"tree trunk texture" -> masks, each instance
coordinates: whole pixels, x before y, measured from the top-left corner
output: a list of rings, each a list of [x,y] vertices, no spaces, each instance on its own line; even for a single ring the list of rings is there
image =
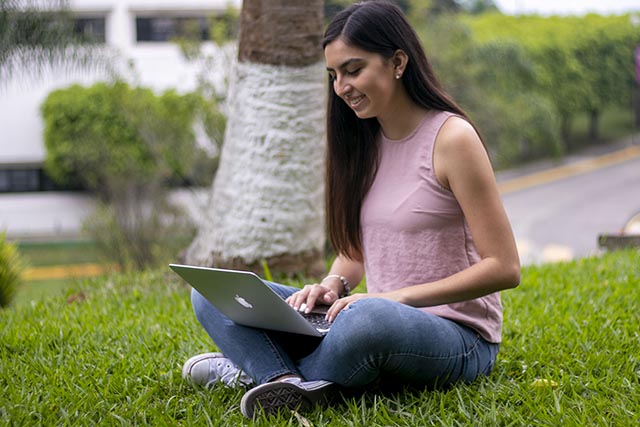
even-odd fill
[[[589,113],[589,131],[588,136],[591,143],[595,143],[599,140],[600,136],[599,131],[599,125],[600,111],[596,110],[591,110]]]
[[[325,90],[321,44],[323,21],[323,0],[244,0],[240,23],[239,60],[229,88],[229,114],[219,169],[213,184],[208,212],[198,234],[186,252],[185,262],[199,265],[238,269],[261,270],[261,261],[266,261],[272,272],[315,276],[324,273],[324,210]]]
[[[571,141],[572,117],[566,115],[560,115],[560,130],[561,136],[564,146],[564,152],[570,152],[573,147]]]
[[[634,83],[632,90],[632,99],[634,115],[634,124],[636,129],[640,129],[640,83]]]

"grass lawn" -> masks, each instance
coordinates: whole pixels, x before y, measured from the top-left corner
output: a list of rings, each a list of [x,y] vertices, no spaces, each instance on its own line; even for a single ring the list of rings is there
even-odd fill
[[[84,240],[72,240],[68,241],[36,242],[25,241],[16,243],[19,253],[27,269],[59,266],[97,264],[104,263],[96,245],[92,242]],[[16,304],[20,305],[25,302],[59,295],[65,291],[75,279],[69,278],[50,278],[46,279],[36,279],[30,280],[18,289],[16,296]]]
[[[20,254],[29,267],[35,267],[59,265],[80,264],[101,262],[102,260],[96,244],[90,241],[80,240],[74,241],[48,242],[17,242],[17,246]]]
[[[56,294],[40,297],[36,291],[0,313],[0,426],[54,425],[101,426],[155,425],[240,426],[524,426],[636,426],[640,415],[640,251],[625,251],[563,264],[528,267],[523,270],[521,287],[503,294],[505,309],[504,339],[497,366],[490,377],[443,391],[405,392],[393,395],[369,395],[348,398],[343,403],[328,409],[317,408],[303,418],[290,414],[248,421],[238,411],[242,391],[219,387],[209,391],[192,388],[181,380],[181,365],[190,355],[214,349],[193,315],[188,298],[188,288],[169,271],[114,276],[71,281]]]
[[[30,281],[20,285],[16,294],[14,304],[18,306],[34,301],[58,296],[64,294],[69,287],[73,284],[73,279],[54,279],[52,280],[38,280]]]

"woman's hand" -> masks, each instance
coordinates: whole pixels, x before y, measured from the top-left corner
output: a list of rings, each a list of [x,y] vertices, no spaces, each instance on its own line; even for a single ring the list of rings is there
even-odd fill
[[[359,293],[341,298],[335,301],[331,306],[326,314],[326,318],[329,322],[333,322],[333,321],[342,310],[348,309],[351,304],[358,300],[365,298],[375,296],[371,294],[360,293]]]
[[[385,293],[358,293],[338,299],[332,304],[327,313],[326,318],[329,322],[333,322],[339,313],[343,310],[349,309],[350,305],[361,299],[368,298],[382,298],[397,302],[401,302],[399,298],[400,295],[396,292],[389,292]]]
[[[309,313],[317,305],[331,305],[339,299],[339,296],[337,292],[327,285],[323,284],[309,284],[304,286],[301,290],[295,293],[286,299],[286,302],[291,306],[298,311]]]
[[[341,311],[349,308],[351,304],[361,299],[374,297],[379,298],[383,298],[395,301],[400,301],[399,296],[397,292],[379,293],[372,294],[370,293],[358,293],[340,298],[337,292],[327,285],[323,284],[307,284],[304,288],[287,298],[286,302],[291,306],[298,311],[309,313],[317,305],[330,305],[325,318],[331,323]]]
[[[305,285],[301,290],[288,297],[285,301],[296,310],[308,313],[318,305],[330,306],[340,299],[340,296],[346,291],[345,282],[351,284],[353,290],[360,282],[364,274],[364,267],[361,261],[358,261],[339,255],[334,261],[326,277],[319,283]],[[335,313],[337,314],[342,308]]]

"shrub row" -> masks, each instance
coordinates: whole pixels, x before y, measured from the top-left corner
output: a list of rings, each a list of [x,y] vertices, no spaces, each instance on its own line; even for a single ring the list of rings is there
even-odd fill
[[[573,148],[566,145],[573,121],[578,114],[586,114],[589,118],[589,140],[599,139],[599,122],[602,112],[610,107],[627,108],[631,105],[631,98],[635,83],[635,49],[640,46],[640,27],[632,15],[604,16],[594,14],[578,17],[509,16],[498,14],[485,14],[473,17],[467,17],[464,21],[471,31],[475,48],[481,51],[490,48],[503,49],[507,46],[515,46],[530,63],[531,78],[519,89],[537,93],[550,102],[559,121],[559,130],[566,149]],[[508,82],[514,80],[513,73],[497,70],[495,78]]]
[[[427,54],[446,87],[477,122],[492,153],[496,166],[503,167],[542,157],[558,156],[575,147],[569,145],[572,121],[578,114],[590,116],[590,141],[598,140],[600,114],[609,107],[628,108],[634,83],[634,50],[640,43],[640,27],[634,25],[630,16],[609,16],[589,15],[582,17],[509,16],[495,13],[476,15],[445,14],[426,17],[411,15],[425,46]]]

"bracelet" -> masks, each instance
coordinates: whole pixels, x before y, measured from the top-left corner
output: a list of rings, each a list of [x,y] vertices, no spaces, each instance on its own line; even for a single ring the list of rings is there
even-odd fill
[[[333,279],[334,278],[339,280],[343,286],[344,292],[340,297],[342,297],[350,295],[350,286],[348,280],[343,276],[335,274],[332,274],[327,276],[319,283],[322,283],[329,279]]]

